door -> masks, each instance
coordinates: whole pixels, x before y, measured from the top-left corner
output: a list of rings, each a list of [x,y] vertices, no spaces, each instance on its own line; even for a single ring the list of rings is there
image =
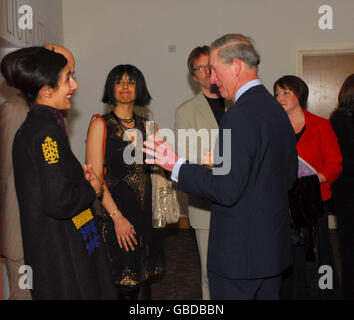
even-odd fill
[[[328,119],[331,113],[337,105],[339,91],[344,81],[350,74],[354,73],[354,47],[352,52],[325,53],[317,52],[313,53],[309,52],[302,54],[300,77],[306,82],[309,88],[308,110],[315,114]]]

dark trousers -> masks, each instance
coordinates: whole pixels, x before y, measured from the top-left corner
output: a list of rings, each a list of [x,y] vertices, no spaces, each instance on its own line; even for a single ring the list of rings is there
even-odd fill
[[[324,215],[318,218],[313,237],[315,240],[314,246],[316,250],[315,261],[307,257],[305,243],[305,239],[294,241],[292,248],[293,258],[293,265],[288,268],[283,274],[281,290],[281,300],[336,300],[341,298],[341,290],[337,270],[333,253],[328,222],[328,205],[325,201],[324,206]],[[319,268],[325,265],[330,266],[332,270],[332,289],[321,289],[319,285],[319,280],[325,274],[319,273]],[[299,230],[297,233],[293,228],[292,233],[292,239],[298,239]],[[302,232],[304,235],[305,229]]]
[[[208,277],[211,296],[211,300],[279,300],[279,295],[281,280],[281,275],[269,278],[253,279],[228,279],[209,271]]]
[[[337,188],[334,199],[335,211],[337,217],[338,229],[339,244],[342,266],[342,289],[344,298],[352,300],[354,299],[354,202],[352,194],[348,194],[348,192],[354,190],[354,186],[351,180],[347,183],[343,182]]]

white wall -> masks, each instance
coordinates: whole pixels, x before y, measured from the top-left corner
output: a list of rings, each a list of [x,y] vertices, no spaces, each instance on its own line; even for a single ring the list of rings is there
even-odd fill
[[[175,107],[194,94],[188,81],[186,61],[191,50],[197,45],[208,44],[223,34],[234,32],[252,36],[261,55],[260,77],[269,90],[277,78],[284,74],[296,72],[295,50],[299,46],[318,46],[354,44],[354,15],[354,0],[247,0],[102,0],[63,0],[64,34],[64,44],[75,53],[77,61],[77,78],[80,88],[73,99],[73,109],[70,113],[70,127],[72,148],[80,160],[84,162],[86,129],[92,114],[104,112],[105,108],[100,101],[105,79],[109,71],[117,64],[129,63],[134,64],[143,71],[153,98],[151,106],[155,119],[160,127],[173,127]],[[334,18],[334,30],[321,30],[318,25],[318,21],[321,16],[317,11],[322,4],[328,4],[333,8]],[[168,45],[176,45],[176,53],[168,53]]]
[[[0,12],[1,16],[0,25],[0,37],[4,39],[14,47],[22,47],[36,45],[41,45],[47,42],[63,43],[63,37],[62,0],[0,0]],[[18,25],[18,21],[23,14],[19,14],[19,8],[24,5],[28,5],[32,8],[33,18],[32,29],[28,29],[22,30]]]

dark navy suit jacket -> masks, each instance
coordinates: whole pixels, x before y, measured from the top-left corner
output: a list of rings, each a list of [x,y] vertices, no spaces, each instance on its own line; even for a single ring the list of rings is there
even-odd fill
[[[250,279],[271,277],[280,273],[291,264],[290,233],[290,226],[288,208],[288,190],[296,179],[297,171],[297,157],[295,135],[286,112],[261,84],[247,90],[224,115],[220,123],[219,142],[222,154],[223,136],[223,129],[231,129],[231,169],[227,175],[213,175],[211,170],[205,167],[189,163],[183,164],[179,170],[178,186],[180,190],[212,200],[211,219],[208,255],[208,270],[226,278],[237,279]]]

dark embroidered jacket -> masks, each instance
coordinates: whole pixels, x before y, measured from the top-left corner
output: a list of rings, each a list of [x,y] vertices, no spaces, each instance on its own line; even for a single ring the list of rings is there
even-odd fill
[[[33,299],[114,299],[116,295],[108,267],[107,258],[100,238],[96,228],[95,213],[90,208],[96,196],[94,191],[84,177],[82,166],[71,151],[64,128],[59,124],[50,107],[44,106],[36,106],[30,112],[16,134],[13,147],[13,156],[15,183],[19,204],[25,263],[31,266],[33,271],[33,284],[32,295]]]

